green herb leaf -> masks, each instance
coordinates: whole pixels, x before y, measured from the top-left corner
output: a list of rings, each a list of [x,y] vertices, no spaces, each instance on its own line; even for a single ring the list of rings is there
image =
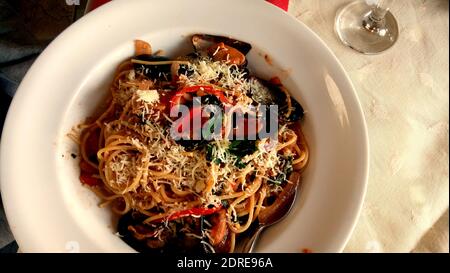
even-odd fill
[[[209,143],[206,148],[206,160],[213,163],[218,164],[222,163],[220,159],[218,158],[213,158],[213,150],[216,148],[214,144],[210,143]]]
[[[231,156],[231,159],[234,160],[234,165],[241,169],[247,166],[247,163],[243,162],[242,159],[244,156],[252,154],[257,150],[256,141],[246,140],[234,140],[230,142],[226,152],[228,156]],[[212,143],[208,143],[206,150],[206,160],[218,164],[223,162],[219,159],[214,157],[214,151],[217,147]]]
[[[237,158],[237,160],[235,162],[235,166],[239,168],[240,169],[244,168],[246,167],[248,163],[246,163],[242,162],[242,158]]]
[[[233,140],[232,142],[231,140],[229,147],[228,146],[228,151],[232,154],[238,157],[243,157],[250,154],[253,154],[257,149],[255,140]]]
[[[292,165],[293,157],[291,156],[280,156],[279,161],[280,159],[280,168],[282,172],[276,176],[274,180],[269,180],[267,181],[273,184],[280,185],[284,184],[287,180],[288,176],[292,173],[293,169]]]
[[[246,156],[247,155],[253,154],[257,149],[256,142],[255,140],[235,140],[231,141],[228,148],[228,152],[233,155],[236,156],[235,166],[241,169],[246,167],[247,163],[242,162],[242,158]]]
[[[224,208],[228,208],[229,206],[229,202],[226,200],[221,200],[221,203]]]

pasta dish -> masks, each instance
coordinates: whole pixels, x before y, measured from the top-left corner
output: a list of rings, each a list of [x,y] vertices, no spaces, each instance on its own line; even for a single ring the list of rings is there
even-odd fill
[[[251,227],[267,221],[277,213],[300,182],[300,177],[308,162],[308,147],[300,127],[303,116],[303,109],[276,77],[265,80],[251,74],[246,56],[251,49],[251,44],[226,37],[201,34],[191,36],[194,52],[174,58],[166,57],[163,51],[154,51],[148,42],[135,40],[135,55],[118,66],[111,84],[109,95],[103,106],[80,126],[80,181],[100,197],[102,206],[108,206],[118,216],[117,235],[137,251],[163,253],[171,252],[184,253],[233,252],[237,243]]]

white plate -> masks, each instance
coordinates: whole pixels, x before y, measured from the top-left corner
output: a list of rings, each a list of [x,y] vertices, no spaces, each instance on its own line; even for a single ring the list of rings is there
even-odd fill
[[[97,207],[98,199],[86,188],[82,187],[78,179],[78,160],[71,159],[70,152],[77,152],[77,147],[66,135],[70,128],[91,114],[94,108],[106,94],[114,70],[119,62],[133,54],[133,40],[139,38],[149,41],[155,49],[163,49],[171,56],[190,50],[187,40],[191,33],[205,33],[227,35],[251,43],[254,47],[248,59],[255,72],[261,76],[279,75],[286,86],[307,111],[304,129],[311,151],[311,160],[304,177],[301,192],[293,210],[288,218],[265,232],[257,248],[259,252],[298,252],[305,248],[318,252],[337,252],[342,250],[353,229],[363,202],[368,174],[368,140],[363,113],[350,80],[334,55],[314,33],[294,18],[262,0],[247,1],[235,0],[220,1],[202,0],[183,1],[169,0],[130,0],[112,2],[92,12],[75,23],[50,44],[28,72],[12,102],[5,124],[1,150],[1,170],[2,196],[9,223],[22,252],[59,252],[70,251],[93,252],[133,252],[115,233],[109,210]],[[263,56],[266,52],[273,61],[273,66],[266,65]]]

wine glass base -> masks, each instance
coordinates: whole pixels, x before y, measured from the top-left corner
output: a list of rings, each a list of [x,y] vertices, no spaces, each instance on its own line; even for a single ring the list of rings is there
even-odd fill
[[[364,21],[367,21],[371,12],[371,7],[363,1],[357,1],[349,4],[343,8],[337,13],[335,21],[335,30],[338,36],[343,43],[356,51],[366,54],[377,54],[393,46],[397,40],[398,36],[398,26],[395,18],[389,10],[385,15],[384,26],[378,29],[369,29],[364,26]]]

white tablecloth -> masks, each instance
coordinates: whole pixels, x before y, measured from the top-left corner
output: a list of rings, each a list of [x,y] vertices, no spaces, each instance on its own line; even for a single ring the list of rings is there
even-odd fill
[[[334,32],[334,20],[337,9],[350,2],[345,0],[290,0],[289,12],[316,32],[330,47],[344,66],[353,82],[362,105],[368,126],[370,142],[370,174],[368,190],[363,210],[355,230],[345,250],[347,252],[426,252],[449,251],[448,227],[449,185],[449,47],[449,0],[398,0],[393,3],[391,9],[398,21],[400,30],[400,37],[394,47],[379,55],[371,56],[360,54],[341,44]]]

